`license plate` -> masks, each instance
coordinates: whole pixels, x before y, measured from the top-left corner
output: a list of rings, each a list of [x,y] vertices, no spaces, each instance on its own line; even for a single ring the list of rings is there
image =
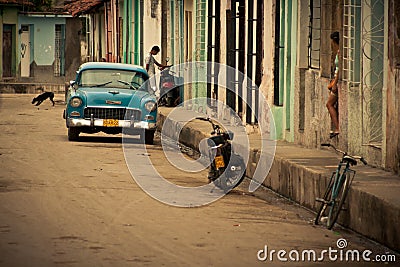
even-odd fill
[[[115,119],[103,119],[103,126],[106,127],[118,127],[119,125],[119,120]]]
[[[216,156],[215,159],[215,165],[217,169],[225,167],[225,165],[224,160],[222,155],[220,156]]]

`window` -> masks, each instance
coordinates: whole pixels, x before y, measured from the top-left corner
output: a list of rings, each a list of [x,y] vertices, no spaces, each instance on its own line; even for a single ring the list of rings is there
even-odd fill
[[[246,123],[252,124],[257,123],[256,115],[258,115],[259,93],[259,87],[261,83],[262,75],[262,47],[263,43],[259,36],[262,36],[263,14],[263,1],[259,0],[255,1],[249,1],[247,10],[248,14],[248,35],[247,58],[247,76],[251,82],[247,84],[246,92],[246,100],[247,104],[246,111]]]
[[[207,42],[208,40],[207,61],[209,62],[218,63],[220,60],[220,5],[220,0],[208,1],[208,35]],[[218,64],[207,64],[207,99],[218,99],[218,72],[219,74]]]
[[[55,50],[54,71],[54,76],[64,76],[65,74],[65,66],[64,68],[65,60],[64,50],[65,46],[65,25],[61,24],[56,24],[55,27]]]
[[[362,41],[361,45],[362,61],[362,77],[363,117],[363,140],[364,144],[381,147],[383,135],[383,98],[384,76],[384,61],[385,39],[385,31],[384,27],[385,15],[385,1],[381,0],[362,0]]]
[[[243,76],[240,74],[244,73],[245,65],[245,0],[231,0],[231,8],[227,14],[227,65],[231,67],[236,71],[228,74],[227,80],[229,81],[228,87],[235,92],[226,89],[226,97],[227,105],[237,112],[242,119],[243,113],[243,102],[241,97],[243,94]]]
[[[320,53],[321,31],[321,0],[309,0],[309,35],[308,50],[309,68],[314,69],[320,69]]]
[[[84,70],[81,75],[80,82],[78,82],[79,86],[94,87],[116,88],[125,89],[139,89],[141,85],[145,82],[145,77],[140,72],[121,70],[101,69]]]
[[[360,82],[361,66],[361,46],[360,48],[361,40],[361,0],[347,0],[344,4],[343,46],[343,68],[342,79],[348,82],[349,86],[358,86]]]

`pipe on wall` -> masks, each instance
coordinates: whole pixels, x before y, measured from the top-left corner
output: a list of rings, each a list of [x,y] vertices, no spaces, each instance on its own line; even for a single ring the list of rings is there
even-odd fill
[[[183,63],[184,59],[184,18],[184,1],[182,0],[178,0],[179,8],[179,62],[180,64]]]
[[[138,65],[142,65],[143,63],[142,59],[144,55],[144,37],[143,28],[144,10],[144,0],[140,0],[140,26],[139,24],[140,30],[140,52],[138,62],[139,62]]]

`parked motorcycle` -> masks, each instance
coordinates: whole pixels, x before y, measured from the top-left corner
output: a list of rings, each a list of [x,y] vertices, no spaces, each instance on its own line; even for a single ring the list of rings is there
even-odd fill
[[[231,141],[233,138],[233,132],[222,130],[220,125],[214,123],[211,118],[197,117],[197,119],[209,122],[212,126],[213,130],[211,133],[212,136],[207,139],[207,148],[208,156],[211,161],[208,177],[209,181],[214,183],[218,187],[226,192],[236,187],[243,181],[245,174],[245,170],[246,168],[242,157],[232,151],[232,146]]]
[[[161,106],[173,107],[178,105],[180,100],[180,90],[179,86],[176,86],[175,79],[177,78],[172,74],[176,74],[174,72],[170,70],[170,66],[166,66],[168,67],[163,68],[160,75],[160,97],[158,105]],[[166,60],[166,63],[168,63],[168,60]]]

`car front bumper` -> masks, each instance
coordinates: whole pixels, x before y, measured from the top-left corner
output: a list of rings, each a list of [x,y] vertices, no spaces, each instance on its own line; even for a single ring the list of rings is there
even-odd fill
[[[73,118],[69,118],[68,117],[67,122],[68,127],[117,127],[135,129],[155,129],[156,127],[156,122],[141,121],[119,120],[114,120],[114,124],[111,126],[108,120],[102,119],[93,119]]]

